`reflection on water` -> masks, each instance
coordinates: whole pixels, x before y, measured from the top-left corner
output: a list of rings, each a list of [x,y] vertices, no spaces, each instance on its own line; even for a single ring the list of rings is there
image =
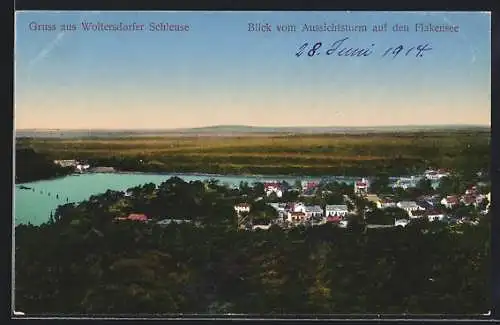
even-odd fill
[[[233,176],[211,175],[188,175],[121,173],[114,174],[110,173],[95,174],[75,175],[57,179],[27,183],[15,187],[15,223],[17,224],[29,222],[36,225],[46,222],[49,218],[51,213],[60,205],[70,202],[79,202],[87,199],[92,195],[106,192],[108,189],[113,190],[125,190],[129,188],[147,183],[154,183],[158,185],[173,176],[177,176],[187,181],[214,179],[231,186],[238,186],[242,180],[251,183],[259,181],[274,180],[284,180],[293,184],[298,179],[309,179],[314,180],[319,178],[299,177],[269,176]],[[350,181],[344,178],[343,181]]]
[[[280,181],[286,181],[292,185],[298,180],[314,180],[319,181],[320,177],[309,177],[265,176],[239,176],[211,175],[201,174],[197,175],[191,174],[151,174],[129,173],[95,173],[89,174],[68,176],[63,178],[41,181],[17,185],[15,189],[15,224],[28,223],[36,225],[46,222],[58,206],[71,202],[79,202],[87,199],[92,195],[103,193],[108,190],[118,190],[123,191],[129,188],[147,183],[154,183],[158,185],[173,176],[177,176],[186,181],[217,179],[222,183],[231,186],[239,186],[240,182],[244,181],[249,183],[273,180]],[[334,176],[329,176],[324,178],[330,181],[336,180],[352,184],[358,177]]]

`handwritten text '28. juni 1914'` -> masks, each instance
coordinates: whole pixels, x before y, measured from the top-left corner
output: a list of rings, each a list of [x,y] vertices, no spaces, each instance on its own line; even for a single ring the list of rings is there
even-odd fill
[[[367,47],[354,47],[346,46],[345,43],[350,37],[345,37],[334,42],[329,46],[324,46],[322,42],[307,42],[301,45],[295,54],[298,58],[305,53],[307,56],[312,57],[323,54],[327,55],[331,55],[351,57],[364,57],[372,55],[375,49],[375,44],[373,43]],[[400,55],[403,56],[423,57],[425,52],[432,50],[429,44],[425,43],[426,44],[408,45],[398,45],[385,48],[380,53],[382,57],[392,57],[394,58]]]

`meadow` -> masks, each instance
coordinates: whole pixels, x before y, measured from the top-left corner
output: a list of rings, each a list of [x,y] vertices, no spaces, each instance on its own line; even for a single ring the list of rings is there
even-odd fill
[[[109,138],[58,139],[28,138],[18,139],[17,148],[29,147],[54,159],[84,159],[95,165],[105,165],[128,171],[229,173],[238,174],[343,175],[371,175],[383,172],[406,174],[421,170],[431,166],[458,169],[488,169],[490,157],[490,133],[481,131],[458,131],[434,132],[421,132],[301,135],[235,136],[172,136]]]

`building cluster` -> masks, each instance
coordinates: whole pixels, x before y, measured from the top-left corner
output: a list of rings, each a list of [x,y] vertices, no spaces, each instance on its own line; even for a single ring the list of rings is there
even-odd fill
[[[83,163],[76,160],[54,160],[54,164],[56,164],[62,167],[70,167],[74,168],[76,172],[84,172],[90,169],[90,165],[88,164]]]
[[[442,221],[453,223],[474,222],[467,213],[468,209],[457,209],[461,207],[473,207],[475,212],[484,214],[489,211],[490,193],[481,193],[479,186],[471,186],[463,193],[456,194],[452,193],[442,196],[437,194],[421,196],[412,200],[396,200],[392,197],[370,192],[370,183],[368,179],[362,178],[353,182],[353,198],[344,194],[342,203],[333,205],[328,204],[323,206],[304,203],[306,197],[316,194],[321,187],[319,182],[305,181],[300,184],[302,188],[294,188],[277,181],[264,183],[264,192],[268,199],[266,204],[276,211],[275,218],[263,224],[254,219],[251,202],[244,202],[234,205],[234,210],[238,218],[239,228],[250,229],[269,229],[273,224],[287,228],[301,225],[310,226],[333,223],[345,228],[351,215],[365,216],[369,212],[377,210],[387,211],[387,215],[394,215],[394,222],[390,225],[367,225],[373,228],[380,226],[405,226],[414,220],[421,219],[426,219],[431,222]],[[278,198],[282,198],[287,191],[297,191],[301,192],[299,199],[293,202],[269,202],[270,196],[274,195]],[[432,181],[438,180],[450,173],[441,169],[437,171],[426,171],[425,177]],[[118,221],[127,220],[149,222],[148,217],[142,214],[132,214],[114,220]],[[163,226],[173,223],[190,223],[190,220],[166,218],[155,223]],[[361,197],[366,204],[356,206],[356,202],[360,202]],[[262,200],[262,196],[255,200]],[[359,212],[358,209],[365,209]]]
[[[396,201],[390,197],[382,196],[369,192],[370,186],[369,182],[365,177],[354,182],[354,195],[363,198],[372,203],[365,212],[375,209],[399,209],[405,212],[405,216],[394,220],[394,226],[405,226],[413,220],[424,218],[430,221],[448,221],[454,223],[470,222],[467,216],[461,216],[460,212],[452,211],[460,206],[473,206],[480,209],[482,203],[490,201],[490,194],[480,193],[477,186],[472,186],[460,195],[448,195],[444,197],[437,195],[422,196],[412,201]],[[344,204],[323,206],[315,205],[307,205],[301,202],[273,203],[267,203],[276,210],[278,216],[275,221],[264,225],[260,224],[249,224],[254,229],[267,229],[273,224],[289,226],[306,225],[319,225],[327,223],[335,223],[342,227],[346,227],[349,215],[360,214],[350,197],[345,197]],[[251,212],[251,203],[241,203],[234,206],[235,211],[242,221],[241,225],[249,223]],[[432,181],[439,180],[444,177],[449,176],[449,172],[444,170],[427,170],[424,177]],[[302,182],[302,196],[314,195],[319,183],[307,182]],[[278,182],[265,184],[274,184],[265,187],[267,196],[271,190],[280,198],[286,190],[280,186]],[[489,205],[481,212],[486,213]],[[422,179],[415,177],[409,179]],[[244,215],[244,220],[240,217]]]

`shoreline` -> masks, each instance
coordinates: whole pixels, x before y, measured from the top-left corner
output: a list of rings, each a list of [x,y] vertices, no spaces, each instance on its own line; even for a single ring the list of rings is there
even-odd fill
[[[123,171],[115,170],[116,171],[94,172],[73,173],[66,175],[57,176],[53,177],[24,182],[15,182],[14,186],[16,187],[46,181],[61,179],[70,176],[82,176],[94,174],[105,174],[128,175],[165,176],[182,178],[183,176],[192,177],[203,177],[208,179],[229,178],[250,178],[266,180],[283,181],[290,181],[294,179],[297,181],[318,181],[325,180],[338,181],[347,180],[352,181],[363,178],[370,180],[377,176],[357,176],[335,175],[320,175],[316,176],[300,175],[272,174],[214,174],[197,172],[189,173],[161,172],[128,171]],[[396,181],[400,179],[408,178],[412,176],[404,175],[406,176],[389,176],[389,181]],[[417,178],[422,177],[422,175],[412,175]]]

